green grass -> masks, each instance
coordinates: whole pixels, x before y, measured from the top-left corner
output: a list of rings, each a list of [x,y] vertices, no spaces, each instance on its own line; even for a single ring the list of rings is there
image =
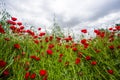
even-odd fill
[[[0,60],[3,60],[7,64],[3,67],[1,67],[2,63],[0,61],[0,80],[26,80],[25,77],[26,72],[35,73],[36,75],[37,76],[33,79],[36,80],[43,80],[44,77],[46,77],[46,76],[40,76],[39,71],[42,69],[47,70],[47,80],[118,80],[120,77],[120,48],[117,47],[120,46],[120,37],[116,35],[114,35],[114,41],[109,41],[110,38],[107,36],[110,36],[112,32],[107,32],[110,33],[106,35],[102,39],[99,35],[90,41],[88,39],[87,42],[90,45],[86,48],[84,48],[85,43],[84,45],[79,42],[77,43],[73,41],[69,40],[69,42],[66,42],[62,36],[61,38],[61,42],[57,41],[55,36],[54,35],[52,40],[49,40],[50,36],[51,35],[46,35],[42,37],[39,36],[37,39],[32,38],[35,37],[28,34],[30,33],[23,33],[23,35],[18,35],[22,33],[18,32],[12,33],[10,29],[9,28],[10,25],[6,24],[8,27],[8,32],[10,33],[6,33],[4,34],[0,33]],[[54,44],[54,47],[50,49],[54,52],[52,55],[47,54],[47,50],[50,44]],[[36,61],[35,59],[31,59],[30,56],[35,56],[40,58],[40,60]],[[20,45],[20,49],[16,49],[13,44],[18,44]],[[76,60],[76,58],[80,58],[80,62],[77,63],[79,64],[75,64]],[[8,73],[5,77],[4,70],[8,70],[9,74]],[[90,60],[86,60],[86,56],[90,56],[91,58]],[[34,41],[34,40],[38,40],[39,42],[37,45]],[[113,45],[114,49],[112,49],[108,48],[112,45]],[[92,64],[91,65],[92,61],[96,61],[96,64]],[[3,38],[8,38],[11,40],[7,41]],[[115,32],[115,34],[119,34],[119,30]],[[77,48],[77,50],[73,52],[73,48]],[[59,55],[62,53],[63,55],[60,59]],[[108,70],[112,70],[114,72],[108,72]],[[31,74],[28,79],[29,80],[33,80],[30,78]],[[67,45],[70,47],[66,48],[66,46]],[[6,25],[2,25],[3,28]],[[99,52],[95,51],[99,49]],[[26,54],[22,54],[23,51]],[[59,60],[63,60],[60,63]],[[78,45],[73,45],[75,43]],[[24,69],[28,68],[28,70]],[[45,41],[48,40],[48,42]],[[65,63],[68,62],[68,64]],[[45,38],[47,37],[48,39]]]

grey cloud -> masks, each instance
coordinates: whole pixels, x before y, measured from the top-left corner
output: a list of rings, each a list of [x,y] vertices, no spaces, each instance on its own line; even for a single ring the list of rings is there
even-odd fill
[[[109,4],[109,2],[105,4],[100,8],[98,8],[98,9],[93,16],[88,19],[90,20],[96,20],[100,18],[110,14],[111,13],[120,11],[120,0],[112,0]],[[94,11],[94,10],[93,9],[93,11]]]
[[[74,17],[67,21],[64,21],[64,19],[63,15],[57,15],[56,13],[56,20],[58,24],[62,27],[72,27],[78,25],[80,23],[80,19],[78,17]]]

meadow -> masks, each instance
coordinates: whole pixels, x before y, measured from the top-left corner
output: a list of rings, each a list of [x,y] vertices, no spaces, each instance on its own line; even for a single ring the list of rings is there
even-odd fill
[[[0,80],[119,80],[120,78],[120,27],[119,25],[115,25],[114,27],[109,28],[106,30],[101,30],[97,29],[93,31],[96,36],[93,38],[86,39],[84,37],[77,42],[74,41],[73,36],[70,35],[61,37],[54,34],[46,34],[46,32],[41,31],[41,28],[38,28],[38,33],[35,32],[30,29],[26,29],[24,25],[14,17],[11,17],[11,18],[0,23]],[[84,35],[88,33],[87,29],[83,29],[79,31],[84,34]]]

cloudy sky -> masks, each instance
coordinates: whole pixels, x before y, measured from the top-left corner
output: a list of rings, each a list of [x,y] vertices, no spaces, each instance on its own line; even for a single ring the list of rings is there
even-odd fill
[[[44,28],[45,27],[49,29],[52,25],[53,23],[54,13],[56,17],[56,22],[60,24],[59,25],[65,29],[66,29],[70,28],[74,30],[72,31],[77,31],[83,28],[91,29],[96,28],[105,28],[108,24],[108,26],[112,25],[116,23],[120,23],[120,0],[1,0],[0,1],[3,1],[5,4],[4,8],[6,8],[9,13],[13,16],[20,18],[18,19],[29,24],[32,24],[36,26],[36,27],[40,27],[40,26]]]

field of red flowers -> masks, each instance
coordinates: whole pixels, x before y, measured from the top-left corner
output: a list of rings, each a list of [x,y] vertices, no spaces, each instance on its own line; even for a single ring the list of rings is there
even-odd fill
[[[29,29],[26,30],[24,25],[20,22],[14,17],[12,17],[12,18],[1,23],[0,24],[0,80],[119,80],[120,78],[120,27],[119,25],[114,27],[112,27],[107,30],[94,30],[94,34],[97,36],[95,38],[85,39],[87,38],[80,39],[80,41],[76,43],[70,35],[65,37],[54,36],[54,34],[50,35],[46,34],[46,32],[42,32],[40,27],[38,30],[39,34]],[[86,29],[79,30],[84,34],[88,33]]]

